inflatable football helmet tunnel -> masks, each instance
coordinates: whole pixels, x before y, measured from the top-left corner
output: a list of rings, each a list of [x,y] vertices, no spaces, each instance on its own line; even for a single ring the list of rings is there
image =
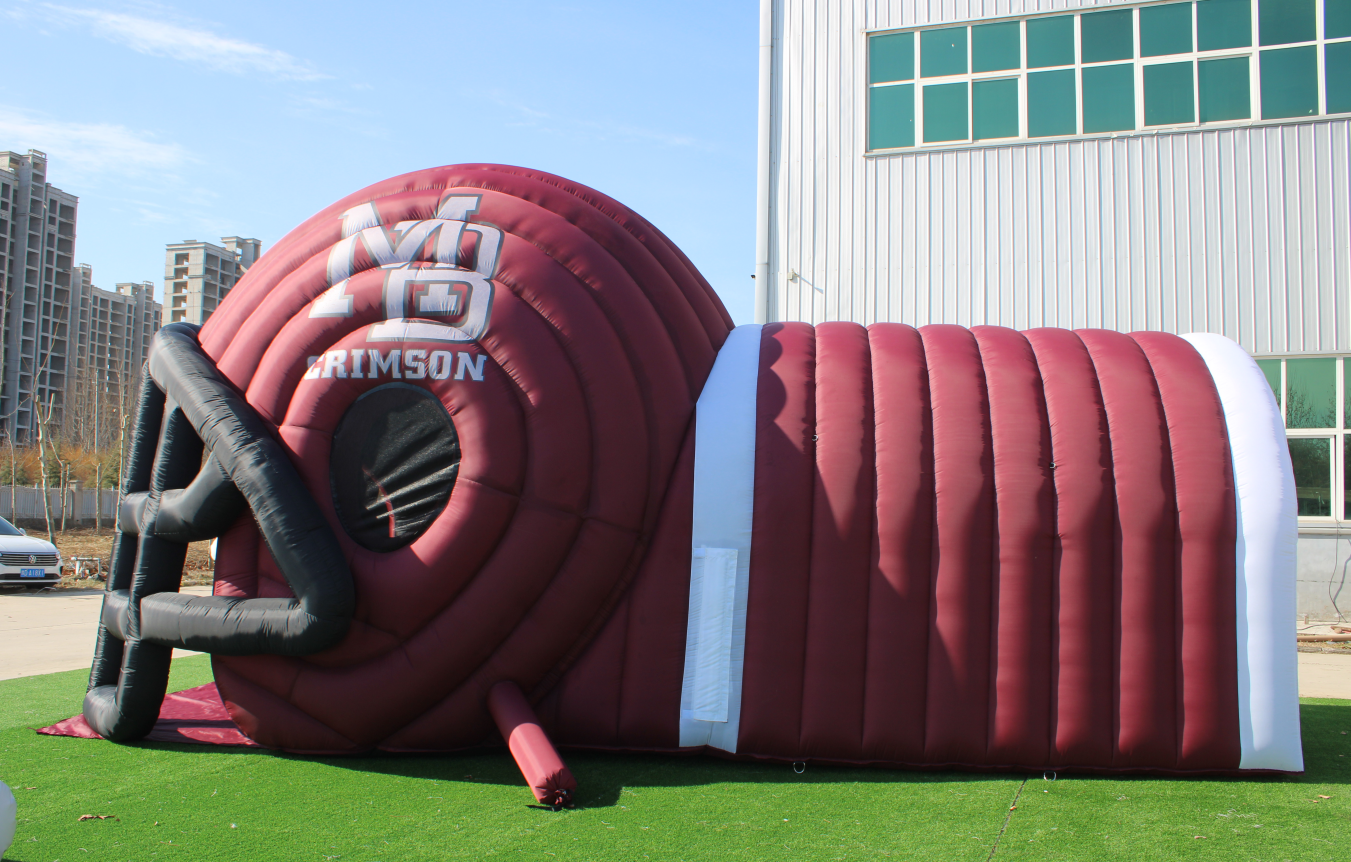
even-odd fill
[[[659,230],[605,195],[547,174],[484,164],[421,171],[372,186],[322,211],[281,241],[249,271],[205,327],[164,326],[147,363],[85,717],[107,739],[139,739],[156,722],[173,647],[211,652],[219,692],[239,729],[262,745],[295,752],[443,752],[507,739],[540,798],[564,799],[572,781],[550,745],[634,751],[712,750],[740,757],[884,765],[1176,771],[1301,770],[1294,643],[1294,487],[1280,416],[1264,376],[1239,346],[1218,336],[844,323],[734,326],[707,282]],[[219,536],[214,596],[178,593],[186,542]]]

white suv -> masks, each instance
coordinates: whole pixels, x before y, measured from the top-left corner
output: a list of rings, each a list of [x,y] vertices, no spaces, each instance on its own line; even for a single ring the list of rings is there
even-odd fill
[[[30,536],[4,519],[0,517],[0,586],[19,586],[50,585],[60,581],[62,562],[60,554],[56,546],[45,540]]]

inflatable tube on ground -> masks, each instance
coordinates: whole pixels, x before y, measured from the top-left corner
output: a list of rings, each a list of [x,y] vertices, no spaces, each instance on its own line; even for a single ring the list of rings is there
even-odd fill
[[[520,689],[513,682],[503,681],[489,691],[487,705],[499,731],[537,801],[558,808],[572,806],[572,794],[578,784],[548,739]]]
[[[1200,773],[1300,769],[1292,642],[1292,482],[1278,417],[1250,358],[1219,337],[984,327],[776,323],[735,329],[706,283],[664,235],[610,198],[554,176],[502,166],[463,165],[418,172],[375,185],[328,208],[286,237],[250,270],[201,333],[168,326],[157,341],[134,444],[87,715],[110,738],[136,738],[161,695],[171,645],[209,650],[219,689],[234,722],[261,745],[302,752],[441,751],[483,745],[503,733],[540,800],[556,800],[566,772],[552,745],[618,750],[723,752],[728,756],[878,765]],[[214,597],[193,600],[176,594],[182,541],[219,534]]]

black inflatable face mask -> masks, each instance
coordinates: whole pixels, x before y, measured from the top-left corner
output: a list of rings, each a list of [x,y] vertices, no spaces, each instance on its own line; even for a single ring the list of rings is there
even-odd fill
[[[345,636],[356,605],[351,573],[335,535],[289,459],[252,407],[224,379],[197,343],[197,327],[179,323],[162,327],[155,337],[147,363],[126,470],[99,637],[83,714],[93,730],[112,741],[140,738],[154,725],[165,693],[173,647],[229,655],[263,654],[306,655],[334,646]],[[251,507],[261,533],[296,599],[238,598],[178,594],[188,543],[221,535],[247,508]],[[396,495],[397,524],[415,526],[419,518],[431,519],[444,505],[458,469],[459,449],[452,427],[451,445],[428,453],[438,466],[433,478],[411,495]],[[408,402],[417,421],[387,424],[414,429],[413,436],[394,434],[401,450],[419,442],[418,429],[435,427],[436,421],[424,405]],[[360,445],[373,438],[355,422],[351,433]],[[390,460],[378,450],[370,462],[382,471]],[[357,508],[353,516],[362,523],[365,510]]]

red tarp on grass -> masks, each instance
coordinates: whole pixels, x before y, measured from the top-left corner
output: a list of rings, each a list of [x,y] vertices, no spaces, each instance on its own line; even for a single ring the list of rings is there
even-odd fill
[[[168,694],[165,698],[156,724],[146,739],[152,741],[212,745],[227,745],[257,747],[256,743],[244,735],[231,720],[214,682],[179,692]],[[38,730],[40,734],[91,739],[101,738],[90,727],[82,715],[77,715],[52,725]]]

